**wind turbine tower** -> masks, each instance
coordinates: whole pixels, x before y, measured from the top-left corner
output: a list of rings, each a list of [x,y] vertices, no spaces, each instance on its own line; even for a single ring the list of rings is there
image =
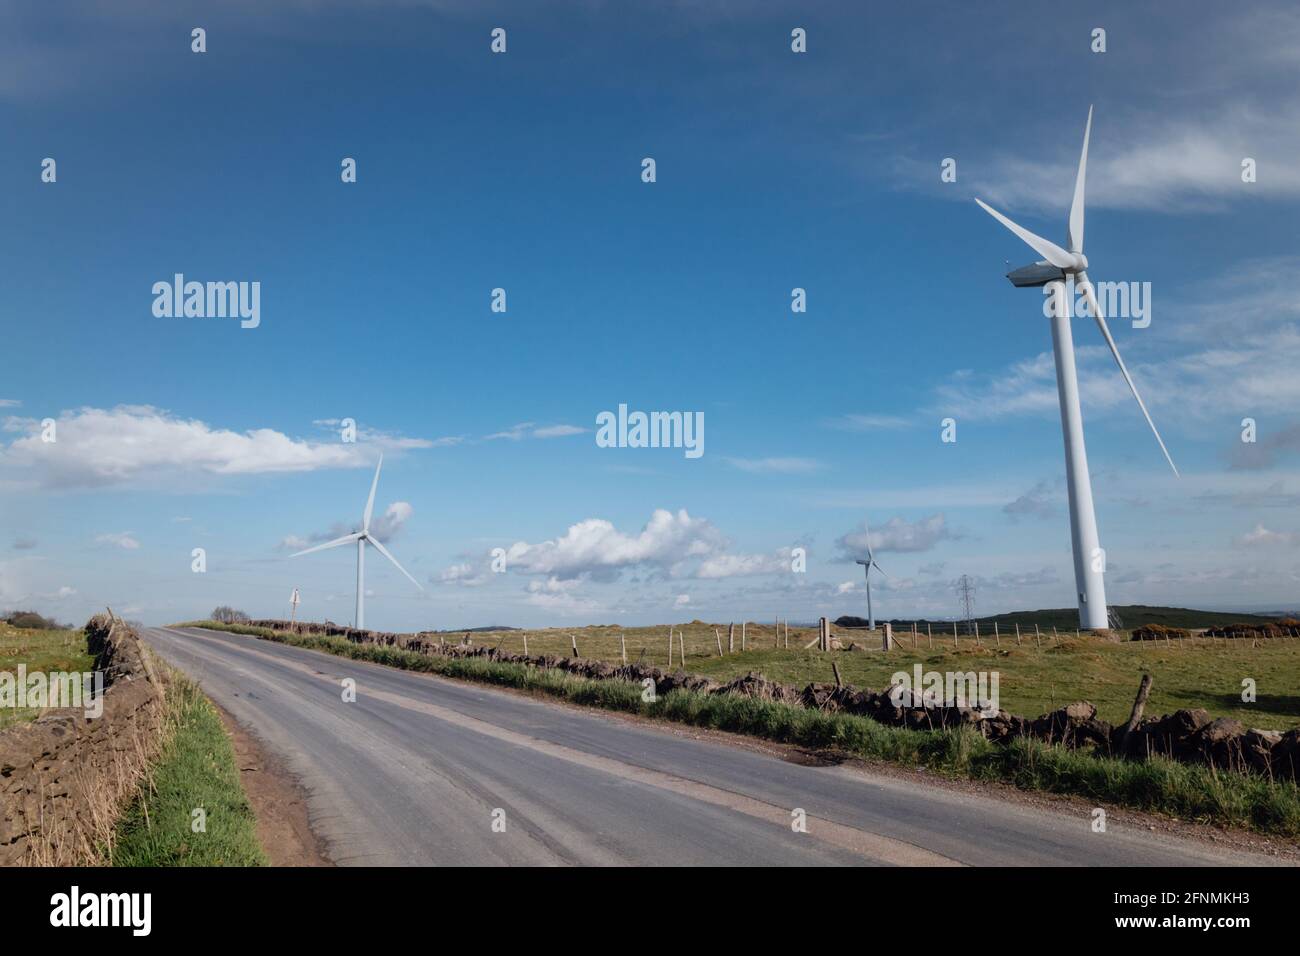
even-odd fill
[[[870,583],[870,571],[873,566],[884,575],[883,569],[875,562],[869,539],[869,531],[864,521],[864,531],[868,558],[864,560],[859,559],[855,562],[864,567],[864,573],[868,606],[868,619],[869,629],[874,630],[875,624]]]
[[[1011,271],[1007,276],[1015,287],[1053,286],[1055,307],[1051,325],[1065,450],[1070,521],[1080,627],[1088,629],[1106,629],[1108,622],[1104,582],[1105,554],[1100,546],[1085,447],[1069,305],[1067,282],[1083,292],[1092,315],[1175,476],[1179,473],[1127,369],[1109,329],[1087,273],[1088,259],[1083,253],[1086,166],[1092,117],[1090,106],[1067,228],[1068,251],[1020,226],[978,199],[976,203],[1044,258],[1038,262]]]
[[[291,558],[356,542],[357,548],[357,581],[355,627],[359,630],[364,629],[364,600],[365,592],[364,579],[365,549],[367,544],[373,547],[386,558],[421,591],[426,590],[397,561],[393,556],[370,532],[370,526],[376,491],[383,459],[381,453],[363,515],[362,526],[360,530],[313,547],[294,553]]]

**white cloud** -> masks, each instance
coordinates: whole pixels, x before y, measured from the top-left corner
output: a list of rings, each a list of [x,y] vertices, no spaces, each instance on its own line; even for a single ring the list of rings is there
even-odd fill
[[[1053,354],[1046,350],[1029,359],[1018,360],[987,375],[975,373],[968,369],[958,370],[936,388],[935,413],[955,414],[959,421],[984,421],[1022,415],[1060,415]],[[1076,352],[1081,399],[1089,409],[1114,406],[1127,396],[1127,388],[1117,374],[1112,377],[1102,360],[1113,362],[1104,346],[1078,346]],[[1130,359],[1128,363],[1136,379],[1138,372]]]
[[[398,501],[390,504],[381,515],[372,518],[371,535],[381,542],[386,542],[395,537],[409,519],[413,516],[414,510],[410,502]],[[279,550],[295,551],[302,550],[312,545],[339,538],[359,530],[359,523],[337,522],[325,531],[315,532],[306,537],[293,534],[285,536],[278,545]]]
[[[587,429],[576,426],[561,424],[539,427],[534,422],[522,422],[502,431],[487,435],[483,440],[488,441],[503,439],[513,441],[519,441],[530,438],[541,439],[570,436],[584,433]]]
[[[413,507],[409,502],[398,501],[390,504],[381,516],[373,520],[371,526],[371,534],[382,542],[386,542],[397,534],[414,513]]]
[[[1257,322],[1218,328],[1201,326],[1196,348],[1189,351],[1172,335],[1150,344],[1119,332],[1118,344],[1137,386],[1163,433],[1175,427],[1193,427],[1234,415],[1292,414],[1300,405],[1300,378],[1292,371],[1300,365],[1300,323],[1287,322],[1269,327]],[[1031,359],[1018,361],[986,375],[962,369],[936,388],[935,412],[956,415],[960,421],[986,421],[1033,415],[1049,421],[1060,416],[1054,362],[1050,352],[1043,352]],[[1107,348],[1098,345],[1076,348],[1080,392],[1086,418],[1102,415],[1126,420],[1136,434],[1147,431],[1141,415]],[[1162,353],[1158,361],[1145,362],[1133,352],[1142,347],[1141,355],[1158,347]],[[1222,317],[1234,316],[1231,300],[1219,300]],[[1177,462],[1177,447],[1170,447]],[[1155,450],[1154,437],[1147,438]]]
[[[726,539],[708,520],[693,518],[685,511],[674,513],[659,508],[638,535],[620,531],[604,519],[589,519],[573,524],[562,537],[537,544],[517,542],[506,551],[505,568],[517,574],[546,574],[559,583],[591,578],[609,583],[625,570],[641,570],[667,574],[671,577],[710,580],[788,572],[790,559],[788,548],[765,553],[726,553]],[[482,558],[463,560],[440,571],[435,579],[440,583],[474,587],[492,579],[492,557],[486,554]]]
[[[1300,536],[1290,532],[1281,532],[1270,530],[1260,523],[1253,530],[1238,537],[1235,542],[1239,547],[1256,548],[1262,547],[1293,546],[1300,542]]]
[[[781,573],[790,570],[790,555],[788,549],[766,554],[732,554],[722,553],[711,556],[702,561],[695,572],[695,576],[701,579],[715,579]]]
[[[837,541],[843,558],[850,560],[866,559],[868,541],[873,552],[921,552],[931,550],[941,541],[959,537],[948,528],[944,514],[938,513],[914,522],[909,522],[900,517],[891,518],[886,524],[872,530],[868,533],[864,525],[841,536]]]
[[[4,424],[7,431],[24,433],[7,446],[0,445],[0,474],[12,481],[59,489],[169,484],[181,473],[227,476],[353,467],[367,464],[364,451],[357,444],[319,443],[291,438],[281,432],[264,428],[239,432],[211,427],[203,421],[182,419],[155,407],[122,405],[108,410],[87,407],[63,412],[57,420],[56,442],[43,442],[38,420],[9,418]]]
[[[1047,518],[1055,516],[1058,512],[1062,496],[1060,480],[1052,481],[1044,479],[1003,507],[1002,511],[1014,520],[1024,517]]]
[[[462,586],[473,587],[484,584],[489,578],[490,571],[486,565],[476,566],[469,562],[462,562],[446,568],[438,574],[437,582],[448,584],[457,584]],[[435,580],[431,576],[430,581]]]
[[[909,419],[899,416],[880,414],[865,414],[851,413],[826,421],[827,427],[851,431],[867,431],[905,428],[913,424]]]
[[[140,542],[134,538],[132,532],[121,532],[119,533],[107,533],[98,535],[95,539],[95,543],[103,545],[113,545],[126,550],[136,550],[140,548]]]
[[[403,436],[393,432],[376,429],[359,424],[356,427],[355,437],[357,442],[376,446],[386,450],[399,450],[422,449],[458,444],[462,439],[454,437],[446,437],[432,440],[420,438]],[[341,430],[343,419],[332,418],[314,420],[313,424],[327,431],[334,432]],[[341,433],[337,438],[341,441]]]
[[[516,542],[507,551],[508,568],[522,573],[545,574],[565,579],[587,574],[607,577],[624,568],[646,566],[675,573],[688,560],[708,557],[724,548],[725,542],[720,532],[706,520],[693,518],[683,509],[675,513],[657,508],[638,535],[620,532],[608,520],[592,518],[574,524],[559,538],[538,543]]]
[[[559,424],[535,429],[532,433],[532,437],[540,439],[571,436],[585,433],[587,429],[581,427],[564,424]]]
[[[724,461],[740,470],[752,473],[804,474],[816,471],[823,467],[822,463],[814,459],[793,457],[774,457],[757,459],[725,457]]]
[[[682,593],[677,595],[674,601],[674,608],[683,608],[689,606],[691,602],[690,595]]]
[[[1300,153],[1300,112],[1293,103],[1263,111],[1238,103],[1213,108],[1214,112],[1194,117],[1168,117],[1137,111],[1096,114],[1089,159],[1087,203],[1089,209],[1108,207],[1166,213],[1220,207],[1229,202],[1259,198],[1293,198],[1300,195],[1300,166],[1276,160]],[[1034,232],[1049,236],[1064,229],[1064,214],[1071,200],[1085,115],[1078,116],[1076,136],[1067,137],[1055,149],[1026,153],[1023,143],[1014,155],[1006,150],[975,167],[968,180],[971,191]],[[1254,184],[1241,182],[1242,157],[1254,157],[1268,168]],[[1030,210],[1044,215],[1047,221],[1021,214]],[[1003,228],[990,220],[990,231]]]
[[[554,612],[565,614],[580,614],[589,613],[603,609],[599,603],[589,598],[582,597],[575,593],[580,582],[575,579],[564,580],[553,576],[544,581],[535,580],[528,582],[526,602],[530,605]]]

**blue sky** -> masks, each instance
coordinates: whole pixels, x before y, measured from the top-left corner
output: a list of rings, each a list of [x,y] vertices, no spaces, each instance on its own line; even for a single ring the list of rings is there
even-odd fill
[[[854,556],[867,519],[884,569],[876,610],[892,616],[956,614],[955,577],[979,578],[978,610],[1070,606],[1073,590],[1050,332],[1038,290],[1012,288],[1002,273],[1035,257],[970,201],[977,195],[1060,243],[1085,114],[1095,104],[1086,238],[1093,279],[1152,283],[1151,327],[1111,326],[1184,477],[1171,476],[1094,327],[1074,323],[1109,602],[1283,608],[1297,602],[1300,309],[1289,286],[1300,258],[1294,227],[1300,190],[1300,16],[1292,4],[1192,5],[1174,20],[1160,4],[1056,5],[921,3],[879,10],[848,3],[376,3],[8,4],[0,13],[0,244],[5,365],[0,398],[0,607],[35,606],[72,621],[107,603],[154,624],[199,615],[221,603],[278,616],[297,585],[306,618],[351,619],[355,571],[350,549],[289,560],[293,547],[358,522],[377,453],[386,453],[377,502],[393,551],[428,589],[423,595],[377,557],[368,562],[368,624],[386,628],[833,616],[865,605]],[[705,413],[705,453],[596,447],[595,417],[618,407]],[[153,316],[151,286],[179,272],[194,280],[261,282],[261,323]],[[333,420],[356,419],[361,441],[343,445]],[[505,574],[486,564],[494,546],[512,554]],[[807,549],[807,573],[790,572],[790,548]],[[507,54],[488,51],[495,26],[507,28]],[[807,29],[808,53],[790,52],[792,28]],[[190,52],[192,27],[207,29],[207,53]],[[942,418],[958,420],[957,443],[940,442]],[[357,159],[358,182],[340,182],[342,158]],[[790,312],[793,287],[807,289],[808,312]],[[208,573],[190,572],[194,547],[207,549]],[[1246,416],[1259,423],[1255,446],[1239,441]],[[1092,28],[1106,28],[1107,52],[1090,52]],[[939,181],[943,158],[957,159],[957,182]],[[1257,160],[1258,181],[1242,183],[1241,158]],[[40,182],[43,158],[57,160],[57,183]],[[59,423],[56,443],[39,441],[44,418]],[[488,308],[495,287],[507,290],[506,314]],[[657,182],[640,181],[645,156],[656,159]]]

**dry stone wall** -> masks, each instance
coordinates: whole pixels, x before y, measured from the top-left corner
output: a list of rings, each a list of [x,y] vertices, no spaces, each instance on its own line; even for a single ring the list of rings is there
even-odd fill
[[[148,652],[131,626],[105,615],[97,615],[86,626],[88,649],[95,657],[95,670],[103,672],[105,689],[102,714],[88,718],[82,710],[49,712],[36,720],[9,728],[0,733],[0,865],[83,865],[98,862],[100,848],[111,834],[123,802],[130,798],[157,749],[165,714],[165,688]]]

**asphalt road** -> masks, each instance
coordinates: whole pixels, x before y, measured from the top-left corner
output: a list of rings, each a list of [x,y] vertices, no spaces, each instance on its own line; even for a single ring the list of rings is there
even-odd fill
[[[154,628],[144,636],[165,659],[200,682],[205,691],[290,768],[307,791],[311,823],[334,863],[392,865],[1143,865],[1268,864],[1273,860],[1110,822],[1105,833],[1092,833],[1090,816],[1077,810],[1041,809],[843,767],[806,766],[767,754],[493,689],[359,662],[234,634],[196,629]],[[796,809],[806,814],[806,833],[792,829]],[[344,679],[355,680],[355,701],[344,702]]]

